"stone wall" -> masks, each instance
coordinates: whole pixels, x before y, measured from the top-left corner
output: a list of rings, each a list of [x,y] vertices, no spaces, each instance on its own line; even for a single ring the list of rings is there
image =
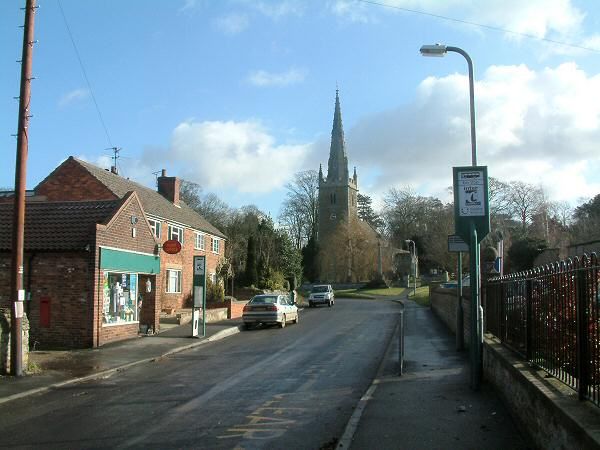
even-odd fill
[[[5,375],[10,373],[11,367],[11,346],[10,342],[11,318],[11,312],[10,308],[0,308],[0,375]],[[22,321],[22,362],[24,370],[27,371],[29,360],[29,322],[27,316],[24,314]]]
[[[438,286],[430,290],[430,299],[432,311],[437,315],[454,334],[456,334],[456,318],[457,296],[456,289],[451,289],[443,288]],[[470,336],[470,320],[471,316],[470,307],[470,293],[467,292],[469,288],[463,288],[463,297],[462,301],[463,311],[463,336],[465,348],[469,346]]]
[[[503,398],[517,421],[533,441],[536,447],[550,450],[557,449],[600,449],[600,409],[587,401],[578,401],[576,392],[554,378],[548,377],[545,372],[535,369],[500,344],[496,338],[488,334],[485,338],[483,349],[483,365],[484,379],[493,385]]]

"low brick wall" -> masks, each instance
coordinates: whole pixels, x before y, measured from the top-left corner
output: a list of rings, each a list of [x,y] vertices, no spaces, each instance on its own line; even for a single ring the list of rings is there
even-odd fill
[[[531,367],[509,350],[502,346],[498,339],[486,334],[483,347],[483,370],[485,380],[493,385],[500,394],[519,424],[530,437],[537,448],[550,449],[600,449],[600,409],[587,401],[578,401],[576,392],[554,378],[546,378],[546,373]]]
[[[240,301],[229,299],[228,298],[225,302],[227,306],[228,310],[228,318],[230,319],[241,318],[243,313],[243,308],[249,301]]]

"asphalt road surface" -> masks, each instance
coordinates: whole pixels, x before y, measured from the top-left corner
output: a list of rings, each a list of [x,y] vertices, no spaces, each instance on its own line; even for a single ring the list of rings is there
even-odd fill
[[[41,395],[25,398],[3,406],[0,412],[0,448],[131,448],[320,449],[334,448],[358,401],[373,379],[397,322],[400,305],[390,300],[353,300],[337,299],[334,307],[308,308],[300,312],[300,322],[281,329],[273,327],[255,329],[148,364],[143,364],[104,379],[69,386]]]

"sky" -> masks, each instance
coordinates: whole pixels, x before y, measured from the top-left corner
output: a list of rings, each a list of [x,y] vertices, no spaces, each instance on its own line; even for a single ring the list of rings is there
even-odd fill
[[[441,43],[465,49],[475,66],[475,99],[478,164],[487,166],[489,175],[504,181],[522,181],[543,187],[549,199],[577,205],[600,193],[600,38],[600,4],[592,0],[377,0],[221,0],[38,0],[34,50],[27,188],[32,189],[66,158],[74,156],[107,168],[111,166],[111,147],[120,147],[119,174],[153,188],[158,170],[198,183],[205,192],[213,192],[232,207],[254,204],[277,219],[289,183],[297,172],[327,166],[336,88],[339,92],[350,172],[357,166],[359,192],[371,196],[379,207],[390,188],[410,188],[416,193],[450,200],[447,188],[452,185],[452,167],[471,165],[471,152],[467,61],[458,53],[448,53],[444,58],[425,58],[418,53],[422,44]],[[24,0],[0,1],[0,147],[6,157],[0,175],[0,188],[13,189],[14,179],[19,82]]]

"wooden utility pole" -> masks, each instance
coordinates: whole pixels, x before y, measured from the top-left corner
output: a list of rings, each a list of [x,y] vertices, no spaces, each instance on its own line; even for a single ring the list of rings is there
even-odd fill
[[[15,190],[13,214],[12,254],[11,291],[13,307],[11,313],[11,375],[18,376],[23,376],[23,348],[22,331],[23,303],[25,296],[23,278],[24,272],[23,267],[26,181],[26,166],[28,150],[28,128],[30,115],[30,107],[32,71],[32,59],[34,40],[34,17],[36,6],[36,0],[26,0],[21,69],[17,141],[17,150],[15,174]]]

